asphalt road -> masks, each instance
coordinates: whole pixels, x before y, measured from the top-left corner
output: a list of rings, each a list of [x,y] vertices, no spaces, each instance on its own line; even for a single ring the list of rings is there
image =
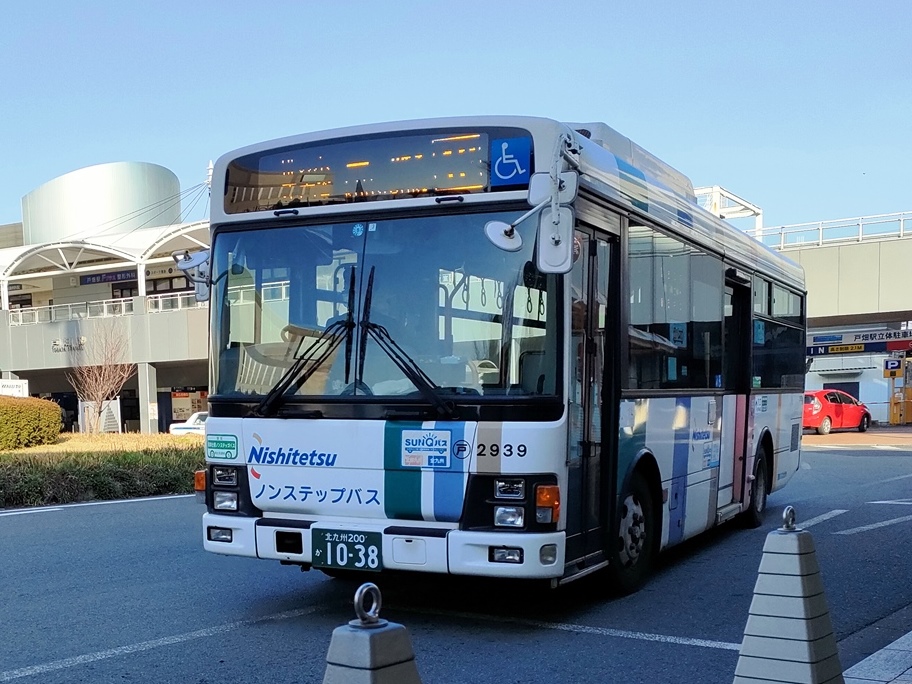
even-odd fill
[[[830,448],[810,445],[804,452],[802,468],[787,488],[771,497],[767,525],[757,531],[725,526],[668,553],[652,582],[632,597],[612,598],[593,577],[547,593],[520,584],[432,577],[380,577],[384,617],[407,626],[424,683],[694,682],[731,683],[766,534],[780,524],[782,507],[790,503],[813,535],[844,669],[912,629],[912,555],[907,548],[912,529],[912,452],[901,449]],[[3,598],[0,610],[0,682],[261,682],[282,683],[321,682],[332,630],[352,618],[351,599],[355,585],[263,561],[216,556],[201,551],[201,508],[190,496],[26,511],[0,511],[0,574]]]

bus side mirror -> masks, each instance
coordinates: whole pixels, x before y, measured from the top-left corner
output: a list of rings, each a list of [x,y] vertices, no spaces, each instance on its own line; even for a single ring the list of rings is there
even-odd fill
[[[177,267],[195,286],[195,299],[200,302],[209,300],[210,295],[210,271],[209,266],[210,250],[202,250],[191,254],[188,250],[179,250],[172,253],[172,257]]]
[[[542,273],[567,273],[572,269],[573,261],[573,240],[574,216],[570,207],[559,207],[556,214],[548,206],[540,213],[537,240],[537,268]]]
[[[543,172],[532,174],[529,182],[528,199],[529,205],[534,207],[544,202],[551,202],[553,193],[553,184],[550,173]],[[579,175],[574,171],[567,171],[559,174],[558,195],[558,204],[565,205],[572,203],[577,197],[579,185]]]

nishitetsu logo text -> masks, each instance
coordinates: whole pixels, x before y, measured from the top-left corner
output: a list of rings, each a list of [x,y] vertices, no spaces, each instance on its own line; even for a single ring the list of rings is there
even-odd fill
[[[267,446],[251,447],[248,457],[247,462],[265,465],[319,466],[326,467],[331,467],[335,465],[337,457],[336,453],[319,452],[315,450],[308,452],[293,448],[286,450],[280,447],[277,451]]]

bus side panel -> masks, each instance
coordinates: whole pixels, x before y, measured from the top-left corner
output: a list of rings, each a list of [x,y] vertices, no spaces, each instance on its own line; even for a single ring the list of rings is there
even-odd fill
[[[799,467],[800,453],[800,440],[802,427],[803,393],[797,392],[786,394],[762,394],[753,396],[753,432],[751,458],[756,454],[760,439],[766,429],[770,432],[773,444],[772,460],[773,464],[770,491],[775,491],[783,487],[791,478]]]
[[[645,452],[652,454],[659,468],[663,493],[662,547],[674,545],[714,525],[717,505],[722,433],[722,407],[720,398],[701,396],[627,400],[622,402],[618,457],[619,477],[618,495],[635,460]]]

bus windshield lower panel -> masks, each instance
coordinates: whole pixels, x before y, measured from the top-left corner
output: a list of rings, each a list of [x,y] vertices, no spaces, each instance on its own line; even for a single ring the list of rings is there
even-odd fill
[[[517,227],[524,241],[521,250],[511,253],[498,249],[484,237],[484,224],[491,220],[511,221],[522,212],[452,214],[444,216],[363,220],[323,225],[289,225],[217,232],[213,246],[212,335],[213,391],[218,398],[257,402],[280,389],[281,401],[385,401],[391,398],[428,398],[428,389],[457,402],[484,402],[486,397],[557,397],[559,393],[560,341],[558,276],[540,274],[534,266],[535,221],[527,221]]]

